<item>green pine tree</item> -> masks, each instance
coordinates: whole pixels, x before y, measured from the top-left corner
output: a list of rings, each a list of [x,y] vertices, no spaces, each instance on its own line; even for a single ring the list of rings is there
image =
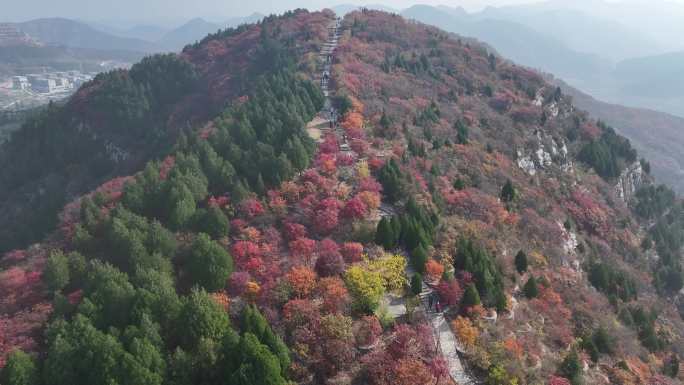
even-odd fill
[[[453,183],[453,188],[456,190],[463,190],[466,186],[465,187],[465,183],[460,177],[456,179],[455,179]]]
[[[523,291],[526,297],[530,299],[535,298],[539,295],[536,279],[534,276],[531,276],[525,284],[523,288]]]
[[[411,281],[411,291],[413,295],[418,295],[422,292],[422,288],[423,278],[421,274],[420,273],[416,273],[412,276]]]
[[[463,296],[462,302],[462,306],[467,308],[468,307],[480,305],[481,301],[479,293],[475,285],[471,283],[466,289]]]
[[[387,251],[395,247],[395,240],[394,231],[390,222],[386,217],[382,217],[380,221],[377,226],[375,240],[376,244],[383,246]]]
[[[427,252],[423,246],[419,244],[418,246],[411,251],[411,256],[410,261],[415,271],[422,273],[425,271],[425,265],[428,261],[428,257]]]
[[[56,252],[53,252],[49,257],[45,266],[43,276],[45,283],[52,292],[58,292],[68,285],[70,279],[69,262],[68,258],[60,251]]]
[[[516,254],[515,258],[515,262],[516,270],[517,270],[519,274],[521,274],[527,271],[528,267],[528,261],[526,253],[522,250],[521,250]]]
[[[573,385],[582,385],[582,379],[581,375],[582,369],[578,354],[576,350],[572,349],[564,359],[561,364],[559,370],[560,374],[564,377],[569,379]]]
[[[467,126],[466,126],[459,118],[454,125],[454,127],[456,130],[456,143],[459,144],[463,145],[468,144],[469,130]]]
[[[502,201],[507,203],[511,202],[516,199],[517,193],[515,188],[512,183],[513,182],[509,179],[508,179],[502,188],[500,196]]]

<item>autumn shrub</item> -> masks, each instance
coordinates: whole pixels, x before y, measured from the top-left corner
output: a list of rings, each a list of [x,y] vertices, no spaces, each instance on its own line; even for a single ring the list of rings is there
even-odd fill
[[[470,349],[474,347],[477,341],[479,334],[479,330],[472,323],[469,319],[459,316],[451,323],[452,327],[460,341],[465,347]]]
[[[381,274],[375,271],[369,270],[360,265],[354,265],[347,269],[344,275],[345,282],[353,298],[353,305],[354,309],[360,312],[369,313],[373,311],[378,307],[381,298],[385,291],[385,287],[383,278]]]
[[[444,266],[440,263],[433,259],[429,259],[425,266],[425,271],[427,275],[430,280],[435,281],[440,280],[444,272]]]
[[[308,267],[302,266],[295,267],[290,270],[287,275],[287,279],[297,297],[307,297],[314,290],[316,283],[316,273]]]

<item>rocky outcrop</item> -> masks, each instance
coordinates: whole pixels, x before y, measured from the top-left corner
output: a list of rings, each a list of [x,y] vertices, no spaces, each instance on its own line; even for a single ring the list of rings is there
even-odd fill
[[[536,131],[536,140],[534,140],[532,145],[525,149],[517,149],[517,163],[520,168],[530,175],[535,175],[538,171],[549,168],[556,163],[563,171],[568,171],[572,168],[572,164],[568,158],[568,150],[567,146],[561,138],[559,144],[554,138],[540,131]]]
[[[644,173],[640,162],[636,162],[629,166],[624,170],[623,170],[618,179],[615,189],[615,193],[618,198],[627,203],[632,198],[634,194],[641,186],[644,180]]]

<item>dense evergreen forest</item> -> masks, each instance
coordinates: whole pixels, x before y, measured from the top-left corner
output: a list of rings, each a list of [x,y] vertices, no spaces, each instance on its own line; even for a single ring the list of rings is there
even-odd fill
[[[11,139],[0,147],[0,164],[7,165],[0,170],[0,210],[3,214],[3,225],[0,231],[0,251],[6,251],[39,239],[55,226],[58,212],[74,194],[83,192],[83,188],[94,187],[93,183],[125,171],[133,164],[139,164],[140,158],[159,156],[168,150],[173,142],[173,135],[169,135],[166,120],[170,108],[195,86],[197,76],[191,65],[170,54],[148,57],[128,71],[119,70],[101,74],[87,84],[65,105],[52,104],[28,118],[21,128],[12,134]],[[88,105],[83,110],[79,105],[84,92],[89,95]],[[41,194],[33,193],[40,188]]]

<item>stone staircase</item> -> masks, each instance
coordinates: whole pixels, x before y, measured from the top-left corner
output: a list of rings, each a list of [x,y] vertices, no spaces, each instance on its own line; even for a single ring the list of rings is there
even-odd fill
[[[435,292],[423,280],[422,285],[422,290],[419,296],[421,303],[426,311],[427,318],[432,327],[438,348],[441,352],[447,363],[451,378],[459,385],[475,385],[479,384],[465,371],[458,351],[464,351],[463,347],[457,339],[443,313],[438,313],[434,311],[434,303],[432,309],[429,309],[429,296]],[[409,278],[416,274],[411,267],[407,265],[406,273]]]

